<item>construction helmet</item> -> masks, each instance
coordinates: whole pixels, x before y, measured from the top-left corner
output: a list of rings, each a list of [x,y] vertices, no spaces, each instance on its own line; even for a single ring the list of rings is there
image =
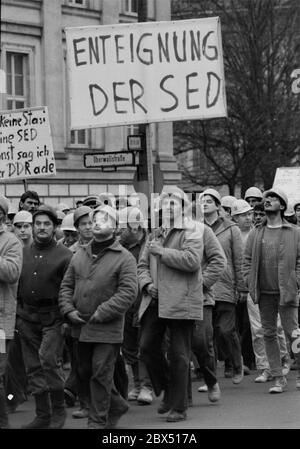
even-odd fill
[[[253,210],[253,209],[249,204],[248,202],[242,199],[237,199],[233,204],[231,210],[231,215],[234,216],[242,214]]]

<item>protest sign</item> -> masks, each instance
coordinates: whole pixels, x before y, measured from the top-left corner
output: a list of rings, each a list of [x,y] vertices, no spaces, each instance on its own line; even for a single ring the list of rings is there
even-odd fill
[[[300,167],[281,167],[276,169],[276,173],[274,179],[273,186],[276,186],[282,189],[288,197],[290,205],[296,200],[300,200]]]
[[[71,129],[125,125],[129,124],[196,119],[206,119],[227,116],[220,21],[218,17],[168,22],[153,22],[84,27],[66,28],[67,60],[71,110]]]
[[[56,174],[56,170],[47,107],[38,107],[34,108],[0,112],[0,181],[18,178],[24,179],[26,178],[50,176]]]

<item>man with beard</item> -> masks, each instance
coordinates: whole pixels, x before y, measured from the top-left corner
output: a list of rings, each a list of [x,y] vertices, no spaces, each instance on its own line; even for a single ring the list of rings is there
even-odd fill
[[[66,417],[64,405],[64,377],[61,364],[63,344],[62,327],[63,322],[58,305],[58,295],[61,282],[72,255],[70,251],[63,245],[57,243],[54,237],[57,223],[57,216],[54,210],[49,206],[43,205],[33,215],[33,244],[28,248],[24,248],[23,258],[24,262],[20,279],[18,293],[17,327],[19,331],[28,380],[29,388],[35,399],[36,409],[36,416],[32,422],[22,427],[27,429],[50,428],[59,428],[63,427]]]
[[[298,337],[300,333],[298,325],[298,310],[299,302],[298,291],[300,284],[300,229],[284,220],[284,212],[287,208],[288,200],[286,194],[277,187],[272,188],[264,193],[265,202],[266,222],[250,232],[246,245],[243,266],[243,274],[252,299],[259,307],[264,335],[266,351],[270,367],[271,374],[275,379],[275,385],[269,389],[269,393],[282,393],[287,386],[287,382],[282,370],[279,346],[277,336],[277,318],[279,312],[281,321],[287,340],[293,349],[293,343]],[[300,389],[300,375],[299,370],[295,388]],[[299,353],[295,353],[295,359],[299,362]]]
[[[88,429],[101,429],[115,427],[121,416],[128,411],[128,404],[116,390],[113,379],[115,364],[123,338],[124,317],[127,310],[136,299],[137,291],[137,281],[136,262],[133,256],[117,242],[114,235],[117,221],[117,211],[110,206],[104,205],[95,209],[92,215],[93,225],[93,238],[90,243],[78,249],[72,260],[61,285],[59,302],[63,315],[71,321],[73,326],[73,336],[77,335],[79,339],[78,348],[79,372],[80,379],[86,386],[89,399],[89,406]]]

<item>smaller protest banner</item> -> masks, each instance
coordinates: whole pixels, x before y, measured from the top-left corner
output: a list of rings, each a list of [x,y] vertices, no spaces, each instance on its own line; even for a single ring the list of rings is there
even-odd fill
[[[27,178],[51,176],[56,175],[56,169],[47,107],[37,107],[35,108],[23,109],[0,112],[0,180],[8,180],[18,178],[23,179]]]
[[[280,167],[277,168],[274,180],[273,185],[280,188],[285,192],[288,197],[289,203],[292,205],[295,201],[300,199],[300,167]]]

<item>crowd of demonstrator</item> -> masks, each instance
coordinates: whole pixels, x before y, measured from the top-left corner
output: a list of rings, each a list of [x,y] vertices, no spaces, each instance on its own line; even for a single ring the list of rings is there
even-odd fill
[[[129,408],[129,402],[145,405],[151,404],[155,395],[162,397],[156,412],[166,415],[167,422],[179,422],[187,419],[187,408],[192,405],[191,382],[193,375],[204,380],[197,391],[207,392],[209,402],[220,401],[221,393],[217,375],[217,363],[223,363],[225,376],[237,386],[251,370],[257,370],[254,380],[259,383],[274,381],[268,391],[272,394],[281,393],[286,389],[288,370],[300,368],[297,340],[300,336],[299,325],[300,251],[300,200],[290,204],[286,194],[276,187],[263,193],[256,187],[250,187],[242,200],[231,196],[221,196],[217,190],[208,188],[193,201],[178,187],[164,187],[159,197],[158,222],[155,229],[138,206],[94,194],[77,202],[74,209],[62,202],[55,208],[41,203],[38,193],[28,190],[21,196],[18,211],[14,211],[8,199],[0,195],[0,428],[9,428],[9,415],[32,394],[35,401],[35,416],[33,422],[23,424],[26,429],[63,428],[66,418],[66,407],[80,406],[72,412],[73,419],[86,419],[88,428],[97,429],[114,428]],[[295,387],[300,390],[300,370]]]

